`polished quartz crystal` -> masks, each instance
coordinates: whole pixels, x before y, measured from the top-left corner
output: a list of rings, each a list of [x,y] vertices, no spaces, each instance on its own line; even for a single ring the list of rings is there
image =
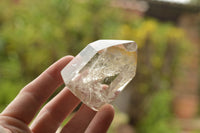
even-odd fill
[[[61,74],[66,86],[70,89],[72,93],[76,96],[85,104],[94,110],[98,110],[100,107],[106,103],[111,103],[116,97],[132,79],[135,76],[137,60],[137,46],[134,41],[120,40],[97,40],[99,41],[92,42],[77,55],[61,72]]]

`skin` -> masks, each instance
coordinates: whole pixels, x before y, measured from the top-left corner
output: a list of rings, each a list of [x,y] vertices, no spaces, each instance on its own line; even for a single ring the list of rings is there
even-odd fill
[[[72,56],[67,56],[62,58],[55,63],[51,66],[38,77],[30,83],[23,88],[16,97],[5,109],[0,115],[0,133],[55,133],[60,126],[63,121],[75,108],[81,101],[73,95],[66,87],[56,96],[49,102],[40,110],[41,107],[44,103],[53,93],[59,86],[63,84],[63,81],[61,77],[60,72],[73,58]],[[113,119],[114,115],[114,110],[112,106],[108,104],[103,106],[97,113],[85,105],[83,104],[81,107],[67,124],[61,129],[61,133],[73,133],[106,133]],[[36,116],[37,112],[39,114]],[[32,123],[30,126],[30,122]]]

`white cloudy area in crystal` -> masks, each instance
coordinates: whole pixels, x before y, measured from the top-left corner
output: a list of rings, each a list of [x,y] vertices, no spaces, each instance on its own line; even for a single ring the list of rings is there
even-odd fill
[[[131,80],[135,75],[137,59],[137,54],[135,50],[135,45],[127,44],[125,45],[119,45],[110,47],[106,49],[104,49],[96,53],[94,57],[73,77],[71,81],[69,81],[66,85],[72,92],[75,95],[84,103],[90,107],[95,110],[97,110],[103,105],[106,103],[109,103],[113,101],[116,97]],[[132,48],[133,45],[134,48]],[[134,51],[130,51],[133,50],[134,49]]]

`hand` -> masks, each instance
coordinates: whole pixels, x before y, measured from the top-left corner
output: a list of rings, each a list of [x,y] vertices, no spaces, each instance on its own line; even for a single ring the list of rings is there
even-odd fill
[[[61,59],[51,66],[45,71],[37,78],[22,89],[15,99],[14,99],[0,115],[0,133],[55,133],[60,126],[63,121],[75,108],[81,101],[73,95],[66,87],[56,96],[42,108],[34,120],[34,117],[40,108],[43,104],[52,94],[56,89],[59,86],[63,83],[60,73],[61,69],[74,58],[70,56],[66,56]],[[67,124],[61,129],[61,133],[84,133],[82,132],[91,133],[105,133],[109,127],[111,123],[114,116],[114,110],[110,104],[106,105],[101,108],[98,112],[92,110],[84,104],[81,107]],[[28,126],[33,119],[31,127]]]

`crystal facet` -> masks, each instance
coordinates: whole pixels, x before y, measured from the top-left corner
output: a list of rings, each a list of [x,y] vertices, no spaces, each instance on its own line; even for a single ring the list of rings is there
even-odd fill
[[[61,72],[61,74],[66,86],[70,89],[72,93],[76,96],[85,104],[94,110],[98,110],[103,104],[112,102],[116,97],[131,80],[135,76],[137,60],[137,46],[134,41],[120,40],[97,40],[99,41],[92,42],[77,55]]]

